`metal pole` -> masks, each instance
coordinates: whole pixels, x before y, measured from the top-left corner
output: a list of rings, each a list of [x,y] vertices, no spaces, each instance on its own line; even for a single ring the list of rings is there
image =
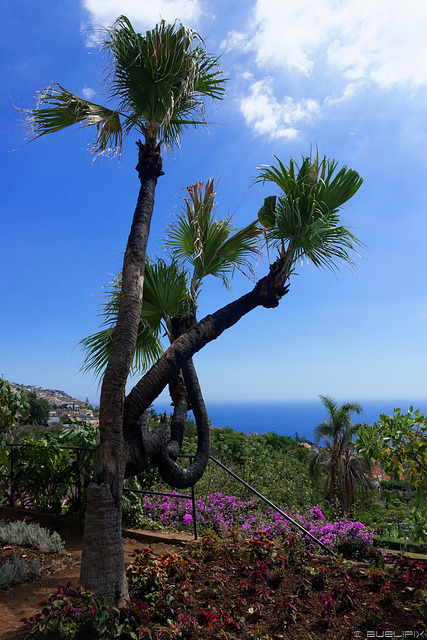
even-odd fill
[[[13,498],[14,492],[14,461],[13,448],[13,444],[10,444],[10,498],[10,506],[13,507],[14,505],[14,496]]]
[[[242,484],[277,512],[299,529],[306,535],[330,554],[335,556],[337,554],[318,539],[301,525],[285,513],[250,485],[243,480],[214,457],[210,455],[210,459],[212,460],[228,473]]]
[[[195,500],[195,496],[194,485],[192,485],[191,488],[192,507],[193,521],[193,525],[194,539],[196,540],[198,539],[197,522],[196,507]],[[191,455],[190,460],[190,466],[193,460],[193,457]]]

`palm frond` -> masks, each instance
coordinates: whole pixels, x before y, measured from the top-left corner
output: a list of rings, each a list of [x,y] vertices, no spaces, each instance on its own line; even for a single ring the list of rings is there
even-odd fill
[[[104,46],[110,54],[110,67],[105,79],[113,98],[118,100],[121,109],[128,114],[127,128],[136,126],[145,133],[147,123],[154,131],[155,135],[169,145],[178,144],[183,128],[190,126],[205,125],[205,98],[221,99],[225,96],[224,82],[219,67],[219,58],[208,54],[199,35],[192,30],[184,27],[180,22],[170,25],[162,21],[152,30],[148,31],[143,35],[135,32],[129,20],[122,15],[108,31]]]
[[[108,150],[121,152],[122,147],[123,131],[119,111],[110,109],[82,98],[68,91],[58,84],[54,83],[38,94],[38,103],[36,109],[29,109],[24,111],[28,128],[33,139],[52,133],[60,131],[76,124],[86,127],[92,126],[96,127],[96,135],[92,144],[94,154],[103,153]]]
[[[274,195],[266,198],[258,216],[265,229],[266,238],[268,243],[282,250],[286,247],[292,263],[305,259],[311,262],[317,267],[338,270],[341,263],[354,264],[351,255],[361,243],[341,222],[338,213],[339,208],[355,194],[362,184],[362,180],[356,172],[345,167],[336,172],[337,162],[324,157],[321,161],[317,155],[314,159],[304,156],[300,168],[292,158],[287,168],[277,157],[277,166],[262,167],[256,182],[271,182],[280,188],[280,193],[276,200]]]
[[[232,225],[230,217],[219,220],[215,220],[214,196],[214,183],[212,179],[205,182],[201,181],[188,187],[188,197],[184,199],[185,206],[181,210],[177,220],[168,229],[166,246],[175,259],[185,261],[193,266],[193,290],[197,289],[198,285],[206,276],[211,275],[221,278],[227,288],[229,285],[229,279],[235,269],[246,270],[251,270],[250,258],[259,253],[258,243],[257,239],[262,231],[255,221],[243,229],[238,230]]]
[[[173,340],[171,318],[175,316],[184,316],[188,311],[189,306],[188,297],[188,284],[186,276],[175,262],[168,266],[162,260],[155,263],[147,261],[145,267],[143,294],[143,303],[131,371],[133,373],[141,373],[159,359],[164,350],[161,341],[161,336],[165,333]],[[120,301],[121,279],[119,275],[106,289],[105,299],[100,315],[103,319],[101,330],[83,339],[79,343],[85,355],[82,370],[86,372],[93,372],[95,376],[100,379],[103,374],[111,352]]]
[[[147,321],[150,326],[154,327],[163,323],[166,328],[169,339],[173,339],[171,323],[171,317],[181,317],[187,314],[189,309],[188,282],[187,275],[174,260],[169,266],[162,259],[156,262],[146,262],[146,274],[144,282],[143,299],[143,305],[141,317]]]
[[[206,98],[217,100],[225,98],[225,78],[221,77],[219,58],[208,53],[200,36],[192,30],[184,27],[180,22],[170,25],[162,21],[152,30],[142,35],[134,30],[128,18],[121,16],[110,29],[106,29],[106,38],[103,45],[110,55],[110,61],[104,77],[108,98],[115,106],[111,109],[83,99],[54,83],[38,94],[38,103],[35,109],[23,110],[32,138],[56,132],[75,124],[96,127],[96,135],[92,144],[94,153],[121,152],[123,139],[132,129],[136,129],[146,137],[160,139],[168,146],[179,145],[181,134],[186,127],[206,125]]]

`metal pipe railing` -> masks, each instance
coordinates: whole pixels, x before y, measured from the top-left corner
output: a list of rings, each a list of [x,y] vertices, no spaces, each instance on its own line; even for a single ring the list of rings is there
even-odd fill
[[[310,532],[292,518],[289,516],[273,503],[255,489],[214,457],[210,455],[210,459],[223,469],[230,475],[272,508],[281,515],[293,525],[299,529],[313,541],[320,546],[330,554],[335,556],[337,554],[326,545],[319,540]]]

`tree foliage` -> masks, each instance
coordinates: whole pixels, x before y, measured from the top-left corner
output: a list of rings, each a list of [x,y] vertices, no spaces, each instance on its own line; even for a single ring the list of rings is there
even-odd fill
[[[204,98],[223,99],[225,79],[220,77],[219,58],[207,54],[202,40],[197,33],[178,22],[172,25],[161,21],[154,29],[143,34],[136,33],[126,16],[120,16],[107,32],[103,45],[109,56],[110,63],[104,77],[105,90],[111,102],[116,104],[115,108],[106,107],[77,96],[57,83],[53,83],[38,94],[37,108],[24,111],[30,132],[35,138],[59,131],[75,124],[85,127],[95,127],[96,132],[92,144],[93,154],[121,153],[124,138],[134,129],[148,138],[163,141],[171,146],[179,143],[182,131],[189,126],[206,125]]]
[[[49,417],[50,408],[50,404],[46,399],[42,398],[38,398],[35,390],[28,393],[29,412],[28,421],[30,424],[34,424],[45,425]]]
[[[416,503],[412,511],[412,519],[414,526],[414,538],[425,541],[427,540],[427,509],[426,505],[427,487],[427,417],[411,406],[407,413],[402,413],[401,408],[395,408],[393,415],[381,414],[380,419],[373,425],[363,425],[358,431],[355,445],[358,451],[367,455],[383,466],[385,473],[398,480],[404,477],[408,479],[415,491],[415,499]]]
[[[303,155],[300,167],[292,158],[286,167],[277,157],[277,166],[263,167],[259,173],[258,182],[267,182],[277,185],[280,190],[279,196],[270,196],[266,198],[258,216],[265,229],[267,242],[281,251],[286,251],[289,255],[289,264],[294,264],[299,260],[308,260],[316,266],[333,270],[338,269],[340,263],[353,264],[351,254],[361,242],[340,221],[339,210],[359,189],[363,181],[357,172],[343,165],[337,172],[338,162],[325,156],[322,160],[317,153],[314,157]]]
[[[12,428],[20,422],[26,420],[29,414],[29,405],[27,397],[22,391],[12,391],[11,387],[2,379],[0,379],[0,433],[2,436],[12,430]]]

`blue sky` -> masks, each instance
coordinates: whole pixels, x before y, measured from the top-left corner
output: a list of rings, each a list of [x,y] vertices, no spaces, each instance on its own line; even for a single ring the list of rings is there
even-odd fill
[[[57,388],[81,398],[97,396],[97,383],[79,371],[82,358],[77,342],[97,329],[100,294],[108,279],[119,271],[138,190],[135,138],[129,135],[121,160],[92,160],[87,151],[91,132],[74,129],[28,143],[18,108],[35,106],[36,92],[53,80],[73,92],[103,102],[99,81],[105,61],[96,46],[93,28],[110,25],[123,12],[140,32],[153,27],[160,17],[172,22],[176,17],[200,32],[210,53],[222,53],[222,66],[227,82],[227,99],[210,110],[210,130],[186,133],[181,149],[164,159],[165,176],[159,179],[149,253],[161,256],[161,234],[176,208],[185,186],[203,178],[216,178],[219,216],[232,214],[235,226],[243,226],[253,220],[271,188],[250,185],[260,165],[309,154],[312,147],[361,173],[365,183],[341,215],[365,245],[353,272],[345,268],[336,276],[304,264],[292,278],[290,291],[277,310],[256,310],[196,356],[195,362],[207,400],[316,398],[320,393],[347,399],[380,398],[426,398],[427,326],[425,243],[427,227],[426,199],[427,4],[422,0],[410,3],[327,0],[291,2],[287,0],[245,0],[233,4],[220,0],[120,0],[73,0],[28,2],[17,0],[3,4],[1,86],[2,158],[0,320],[0,375],[17,382]],[[200,298],[199,317],[213,311],[253,287],[250,281],[238,274],[230,296],[217,282],[206,281]],[[259,278],[267,272],[266,259],[256,267]]]

